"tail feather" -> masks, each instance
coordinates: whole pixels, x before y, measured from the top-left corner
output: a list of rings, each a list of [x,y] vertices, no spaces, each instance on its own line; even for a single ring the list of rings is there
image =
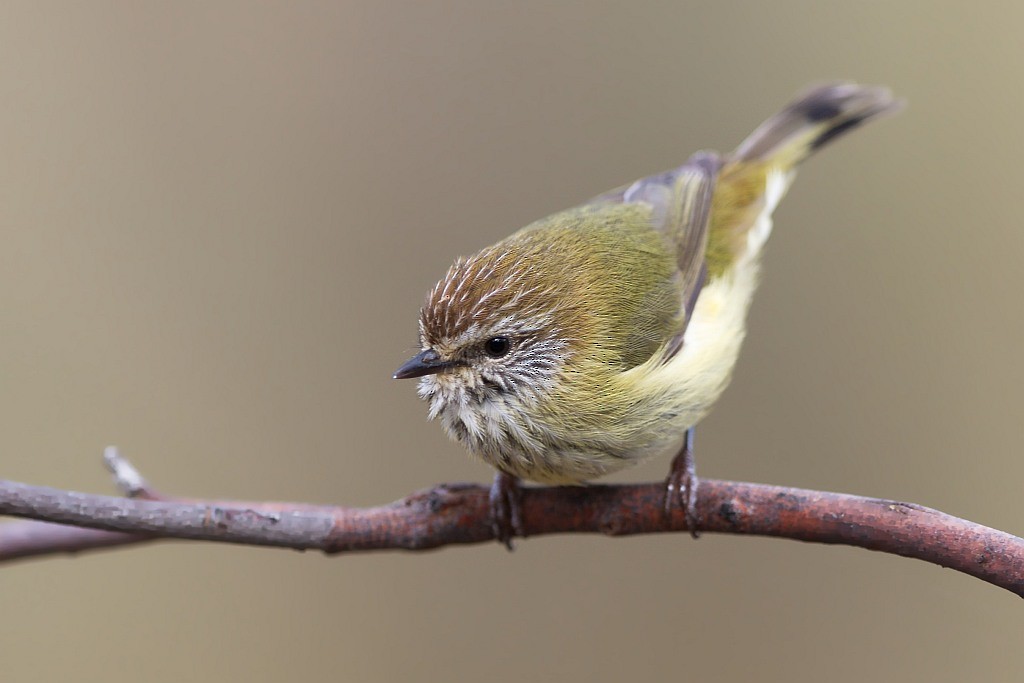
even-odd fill
[[[894,99],[888,88],[877,86],[864,86],[848,83],[840,83],[815,87],[805,92],[783,110],[760,125],[734,152],[733,159],[739,162],[765,162],[788,169],[804,160],[812,153],[844,133],[877,116],[896,111],[902,106],[902,102]]]
[[[903,105],[884,87],[840,83],[815,87],[807,91],[777,114],[766,120],[728,157],[719,175],[713,200],[706,255],[709,278],[717,277],[737,263],[756,257],[771,231],[771,213],[788,188],[798,164],[823,146],[866,121],[898,110]]]

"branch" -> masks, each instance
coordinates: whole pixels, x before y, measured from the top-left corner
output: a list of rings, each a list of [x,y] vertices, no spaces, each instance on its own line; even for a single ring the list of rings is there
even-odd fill
[[[470,484],[440,485],[387,505],[365,509],[301,504],[174,500],[158,496],[128,463],[110,449],[106,458],[122,489],[137,498],[131,499],[85,494],[0,480],[0,514],[86,527],[82,529],[35,522],[15,522],[0,525],[0,562],[59,552],[73,552],[171,538],[319,550],[328,553],[391,549],[419,550],[493,540],[487,488]],[[701,531],[779,537],[814,542],[855,546],[920,559],[972,575],[1024,597],[1024,539],[914,504],[824,492],[729,481],[701,480],[697,505]],[[687,531],[683,510],[663,511],[664,487],[662,483],[605,486],[524,488],[521,503],[523,530],[527,536],[561,533],[600,533],[613,536]]]

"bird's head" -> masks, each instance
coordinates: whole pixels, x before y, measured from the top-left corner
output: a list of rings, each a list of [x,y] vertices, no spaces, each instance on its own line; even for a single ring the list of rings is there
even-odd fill
[[[563,369],[571,349],[572,340],[567,332],[565,312],[556,307],[564,299],[562,289],[534,259],[524,257],[520,250],[498,244],[469,258],[459,259],[429,293],[420,313],[420,352],[400,367],[394,374],[395,378],[421,378],[420,394],[432,402],[431,417],[444,407],[435,402],[481,403],[489,399],[514,399],[516,405],[536,401],[549,393]]]

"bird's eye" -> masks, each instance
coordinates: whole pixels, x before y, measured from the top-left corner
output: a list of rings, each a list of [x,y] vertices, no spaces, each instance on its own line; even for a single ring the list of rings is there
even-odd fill
[[[511,343],[508,337],[499,336],[488,339],[484,344],[484,350],[487,355],[493,358],[499,358],[508,354],[511,348]]]

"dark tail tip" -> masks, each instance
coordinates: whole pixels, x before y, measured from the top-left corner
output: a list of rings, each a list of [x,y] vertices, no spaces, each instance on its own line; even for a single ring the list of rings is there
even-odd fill
[[[790,164],[797,164],[810,154],[843,134],[880,115],[896,111],[903,105],[902,101],[894,99],[888,88],[877,86],[865,86],[852,83],[831,83],[814,87],[804,92],[780,112],[763,123],[740,145],[735,154],[736,158],[744,160],[764,160],[780,154]]]
[[[894,99],[889,88],[874,86],[862,86],[849,83],[840,83],[816,87],[808,91],[791,106],[791,111],[795,114],[801,115],[811,124],[823,124],[827,126],[809,145],[809,151],[815,151],[845,133],[854,129],[866,121],[882,114],[898,110],[903,105],[902,101]]]
[[[838,124],[827,129],[815,139],[810,146],[810,150],[815,151],[844,133],[849,131],[855,128],[871,117],[866,115],[845,120]]]

